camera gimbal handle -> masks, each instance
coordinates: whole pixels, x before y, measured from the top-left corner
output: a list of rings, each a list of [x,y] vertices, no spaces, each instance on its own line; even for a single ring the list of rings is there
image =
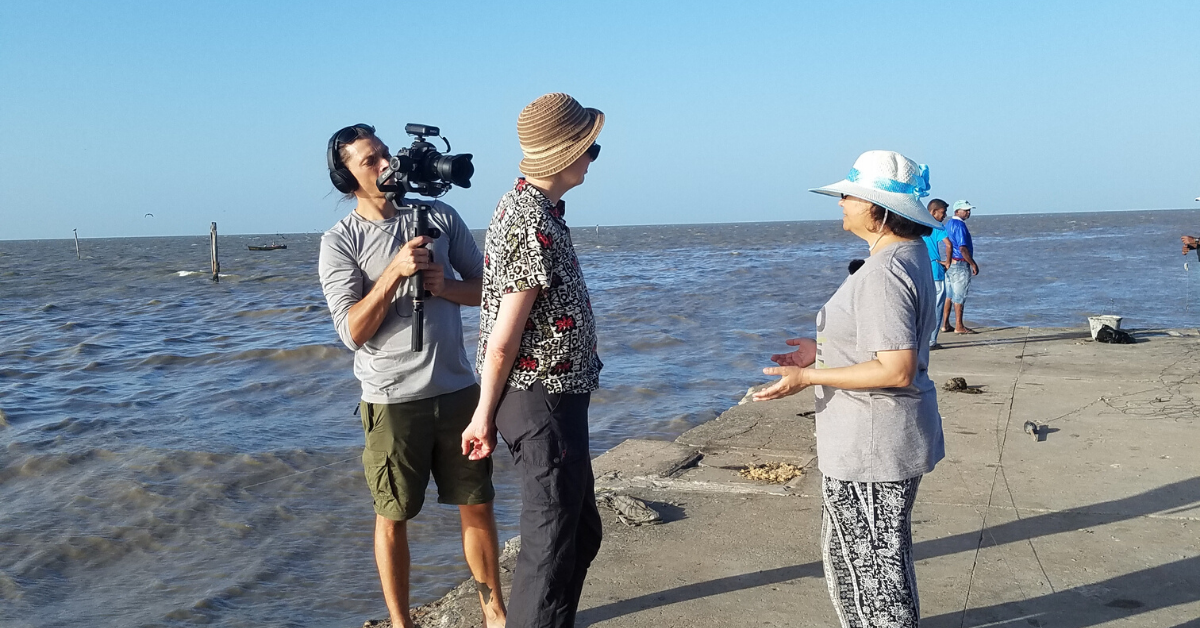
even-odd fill
[[[432,296],[424,287],[424,271],[417,270],[412,277],[413,287],[412,338],[411,351],[418,352],[423,351],[424,306],[426,298]],[[397,209],[410,209],[413,213],[413,238],[424,236],[434,239],[441,237],[441,230],[430,226],[429,215],[432,206],[428,204],[402,199],[398,201],[393,197],[392,202]]]

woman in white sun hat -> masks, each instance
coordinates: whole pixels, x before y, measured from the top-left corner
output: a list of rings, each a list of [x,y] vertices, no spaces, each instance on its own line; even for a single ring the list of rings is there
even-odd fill
[[[756,400],[778,399],[815,385],[818,462],[823,475],[823,561],[831,598],[843,626],[918,626],[919,606],[911,547],[911,513],[920,480],[945,454],[935,386],[928,376],[929,339],[938,321],[930,261],[921,237],[938,225],[920,200],[929,191],[928,169],[893,151],[868,151],[859,157],[845,180],[811,191],[840,198],[844,228],[865,241],[871,254],[861,268],[847,278],[816,316],[816,340],[804,338],[786,341],[797,350],[770,358],[780,366],[763,370],[782,379],[755,395]]]

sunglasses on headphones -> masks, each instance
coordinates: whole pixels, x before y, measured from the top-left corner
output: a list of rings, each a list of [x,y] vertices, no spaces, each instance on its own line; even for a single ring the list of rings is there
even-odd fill
[[[362,123],[342,128],[334,135],[334,148],[337,149],[344,145],[352,143],[357,140],[360,136],[357,131],[362,130],[366,131],[371,135],[375,135],[375,127]]]

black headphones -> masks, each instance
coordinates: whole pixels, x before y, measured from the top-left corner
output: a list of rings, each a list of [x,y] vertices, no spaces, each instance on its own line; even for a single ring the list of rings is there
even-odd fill
[[[331,181],[334,187],[340,192],[348,194],[358,189],[359,185],[353,174],[347,169],[340,157],[339,150],[341,146],[352,142],[361,137],[356,132],[352,139],[341,139],[345,134],[355,129],[367,130],[373,136],[375,132],[374,127],[361,123],[339,129],[329,140],[327,150],[327,164]]]

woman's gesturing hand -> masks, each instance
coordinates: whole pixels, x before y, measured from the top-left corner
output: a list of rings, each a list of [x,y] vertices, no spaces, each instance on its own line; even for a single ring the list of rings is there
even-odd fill
[[[770,386],[754,394],[753,399],[757,401],[773,400],[792,395],[810,386],[806,373],[809,369],[796,366],[781,366],[779,367],[770,367],[763,370],[764,374],[781,376],[781,379]]]
[[[798,347],[794,352],[772,355],[770,359],[781,366],[806,367],[810,366],[815,362],[817,349],[815,340],[808,338],[793,338],[786,341],[789,346]]]
[[[471,422],[462,434],[462,453],[473,461],[485,459],[491,455],[496,445],[496,429],[493,421],[486,412],[477,409]]]

